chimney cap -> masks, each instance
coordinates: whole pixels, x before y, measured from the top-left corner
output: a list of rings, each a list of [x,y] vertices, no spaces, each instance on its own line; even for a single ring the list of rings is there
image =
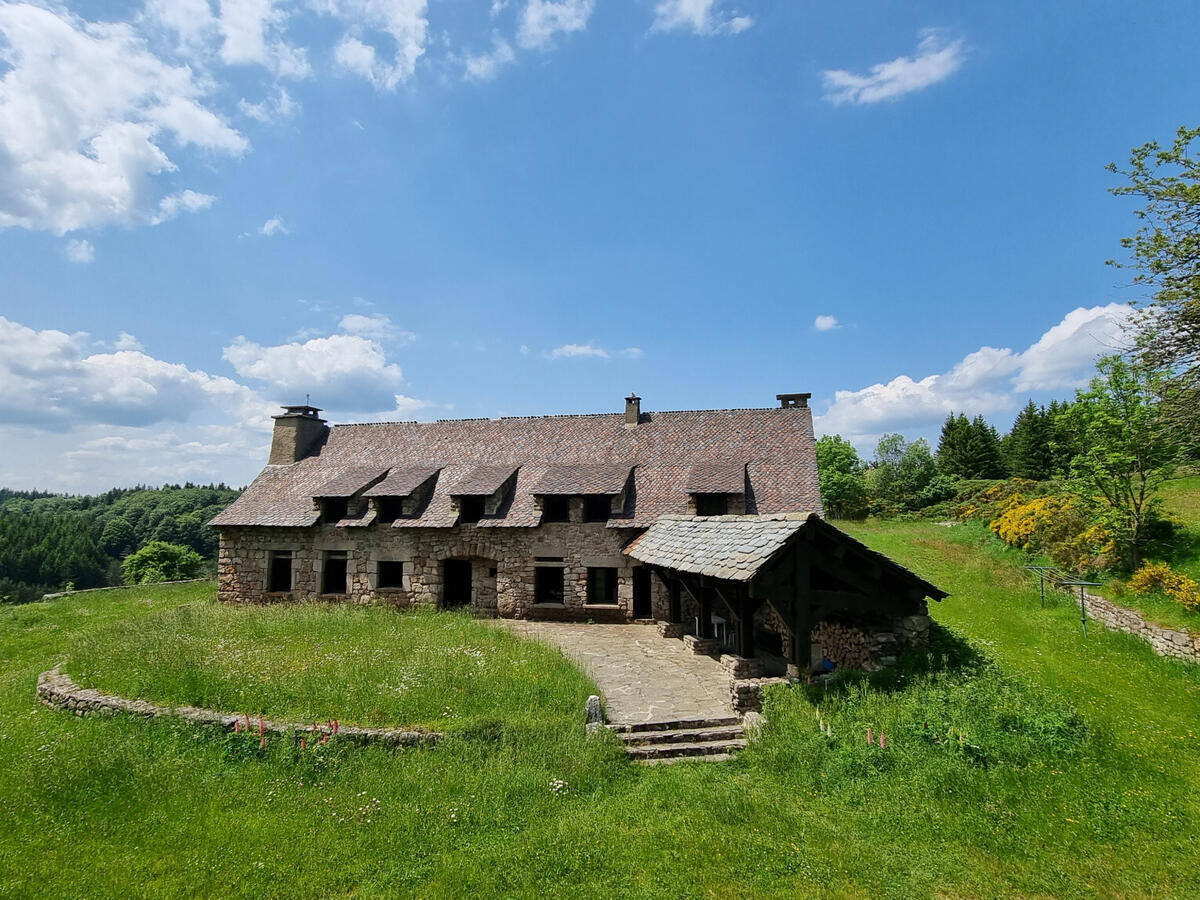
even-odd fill
[[[300,405],[286,405],[282,406],[284,413],[273,416],[275,419],[292,417],[319,418],[318,414],[322,411],[322,409],[306,404]]]
[[[777,394],[776,398],[780,403],[780,408],[807,408],[808,402],[812,395],[810,391],[805,393],[791,393]]]

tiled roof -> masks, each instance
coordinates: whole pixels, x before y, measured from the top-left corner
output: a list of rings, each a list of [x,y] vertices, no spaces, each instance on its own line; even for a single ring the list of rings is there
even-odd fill
[[[809,512],[762,516],[663,516],[624,550],[625,554],[642,563],[733,581],[748,581],[805,526],[810,516]]]
[[[627,483],[631,467],[628,463],[607,465],[560,465],[550,467],[533,488],[533,493],[540,495],[614,495],[621,493]]]
[[[389,470],[379,467],[352,468],[345,471],[325,482],[312,496],[316,498],[348,498],[357,493],[365,487],[383,476]]]
[[[687,487],[688,493],[725,493],[742,494],[745,490],[745,463],[723,462],[707,462],[693,466],[689,473]]]
[[[460,480],[450,487],[448,493],[452,496],[489,496],[496,493],[513,474],[517,469],[512,465],[502,465],[498,466],[475,466]]]
[[[505,516],[481,521],[478,527],[529,527],[539,524],[533,491],[550,468],[562,466],[634,466],[625,511],[609,520],[609,527],[649,527],[660,515],[687,512],[690,473],[697,465],[745,461],[748,513],[771,513],[821,509],[810,408],[774,408],[643,413],[638,426],[627,429],[623,414],[560,416],[335,426],[317,454],[288,466],[267,466],[235,503],[212,521],[217,526],[258,525],[303,526],[316,522],[311,500],[320,486],[352,469],[442,467],[429,504],[418,519],[398,519],[394,527],[451,527],[456,519],[448,497],[475,467],[520,467]]]
[[[784,550],[799,531],[813,530],[860,557],[866,557],[890,576],[936,600],[941,600],[948,594],[886,556],[873,550],[812,513],[791,513],[755,516],[726,515],[709,517],[670,515],[661,518],[625,548],[624,553],[642,563],[720,579],[745,582],[752,580],[760,569]]]
[[[394,467],[382,481],[365,491],[363,497],[408,497],[419,487],[440,471],[438,467],[426,466]]]

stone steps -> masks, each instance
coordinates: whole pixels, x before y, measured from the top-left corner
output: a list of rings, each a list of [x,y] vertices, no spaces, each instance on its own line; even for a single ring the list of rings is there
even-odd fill
[[[714,717],[638,723],[610,726],[624,744],[627,757],[631,760],[646,763],[661,763],[685,760],[719,761],[728,759],[732,753],[746,747],[746,741],[740,718],[735,716]]]
[[[655,731],[694,730],[698,729],[741,725],[741,718],[735,715],[725,716],[669,720],[609,725],[610,730],[619,733],[637,733]]]
[[[653,731],[627,732],[619,735],[620,739],[628,746],[656,744],[697,743],[741,739],[744,735],[740,724],[720,727],[693,729],[680,729]]]
[[[631,760],[640,761],[685,758],[702,758],[709,760],[717,756],[727,758],[731,752],[745,748],[747,741],[743,738],[732,740],[706,741],[691,743],[676,743],[632,745],[626,747],[626,754]]]

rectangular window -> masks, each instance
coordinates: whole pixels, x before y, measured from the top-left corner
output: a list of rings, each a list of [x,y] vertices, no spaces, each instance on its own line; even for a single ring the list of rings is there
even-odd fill
[[[403,498],[397,497],[380,497],[377,502],[378,515],[377,516],[377,521],[382,524],[390,524],[403,515]]]
[[[617,591],[618,569],[613,567],[588,567],[587,572],[587,603],[613,605],[617,604]]]
[[[543,500],[543,522],[570,522],[570,496],[546,496]]]
[[[611,499],[606,495],[589,495],[584,497],[584,522],[604,522],[609,519],[611,512]]]
[[[459,498],[460,508],[460,523],[465,524],[476,523],[484,516],[485,498],[481,496],[464,496]]]
[[[322,501],[322,514],[321,519],[323,524],[334,524],[346,518],[348,509],[348,500],[344,498],[328,498]]]
[[[382,560],[378,562],[377,583],[377,589],[399,589],[403,587],[403,575],[404,565],[402,561]]]
[[[292,590],[292,565],[293,555],[291,550],[276,550],[269,553],[267,592],[287,592]]]
[[[535,603],[542,604],[562,604],[564,596],[564,570],[558,567],[542,566],[535,568]]]
[[[321,594],[347,594],[347,551],[326,551],[322,573]]]
[[[702,516],[711,516],[726,515],[728,511],[728,495],[723,493],[716,493],[712,494],[695,494],[697,515]]]

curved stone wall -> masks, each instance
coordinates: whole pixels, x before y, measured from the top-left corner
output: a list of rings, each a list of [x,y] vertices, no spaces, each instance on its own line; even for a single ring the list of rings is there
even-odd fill
[[[48,706],[72,712],[77,715],[124,713],[149,718],[173,718],[200,725],[216,726],[233,732],[236,722],[245,720],[243,715],[219,712],[192,706],[167,707],[140,700],[133,700],[77,686],[70,677],[55,668],[38,676],[37,697]],[[338,724],[337,737],[361,743],[380,743],[394,747],[434,743],[442,737],[442,733],[379,728],[371,728]],[[330,733],[331,728],[311,723],[290,723],[262,719],[263,734],[287,736]],[[259,719],[251,718],[253,729],[257,733]]]

